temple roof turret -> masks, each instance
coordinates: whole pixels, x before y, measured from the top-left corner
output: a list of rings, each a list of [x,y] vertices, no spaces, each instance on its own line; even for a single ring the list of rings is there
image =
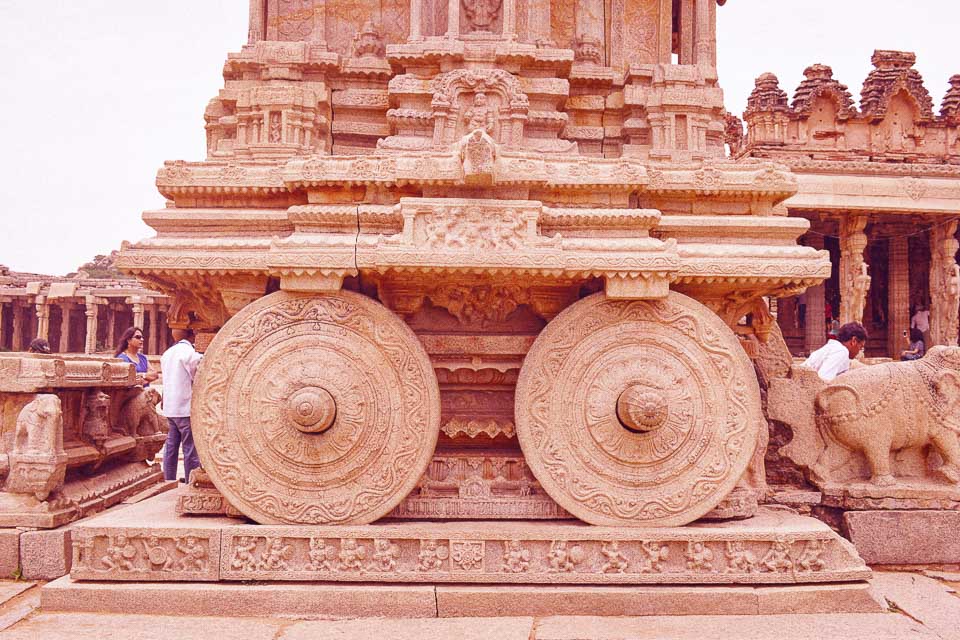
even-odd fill
[[[856,109],[848,87],[833,78],[833,71],[830,66],[822,64],[815,64],[806,68],[804,72],[805,79],[801,83],[794,96],[792,106],[793,110],[800,116],[809,116],[817,97],[826,96],[831,98],[836,102],[838,109],[838,118],[846,119],[856,115]]]
[[[942,118],[956,122],[960,122],[960,74],[955,74],[949,80],[950,88],[944,98],[942,104],[940,113]]]
[[[762,73],[755,81],[755,87],[748,98],[745,116],[758,112],[789,111],[788,95],[780,88],[777,76],[772,73]]]
[[[934,119],[933,102],[927,90],[924,86],[922,76],[913,66],[916,61],[916,55],[911,52],[876,50],[871,58],[874,68],[865,80],[861,96],[861,110],[863,114],[881,120],[885,115],[891,99],[901,90],[905,90],[916,102],[919,108],[921,119]]]

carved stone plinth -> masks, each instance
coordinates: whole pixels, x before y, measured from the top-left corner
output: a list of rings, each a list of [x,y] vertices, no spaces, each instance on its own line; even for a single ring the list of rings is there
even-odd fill
[[[370,525],[314,526],[292,525],[253,525],[216,517],[177,517],[172,514],[175,495],[163,494],[116,513],[107,513],[76,526],[73,535],[74,560],[71,577],[80,580],[160,581],[245,581],[256,580],[356,582],[589,584],[797,584],[867,580],[871,574],[851,546],[820,521],[780,511],[762,510],[755,518],[733,522],[661,528],[588,527],[576,522],[386,522]]]
[[[107,507],[161,479],[159,468],[147,465],[163,445],[166,430],[155,407],[161,398],[155,390],[138,387],[133,366],[115,359],[86,356],[63,357],[12,354],[0,356],[0,477],[4,477],[0,500],[0,526],[52,528]]]

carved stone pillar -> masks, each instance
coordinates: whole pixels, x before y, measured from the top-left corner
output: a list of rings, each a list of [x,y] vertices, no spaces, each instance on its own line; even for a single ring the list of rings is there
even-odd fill
[[[264,39],[265,21],[265,0],[250,0],[249,7],[249,19],[248,44],[254,44]]]
[[[21,307],[18,300],[13,300],[11,309],[13,321],[11,348],[12,351],[23,351],[23,320]]]
[[[44,296],[36,296],[36,310],[38,321],[37,338],[49,339],[49,322],[50,308]]]
[[[409,33],[408,41],[413,42],[422,40],[422,20],[423,0],[411,0],[410,4]]]
[[[95,297],[91,296],[87,296],[85,300],[86,332],[84,352],[88,354],[96,353],[98,324],[98,311],[99,307]]]
[[[864,310],[870,285],[870,278],[867,271],[864,255],[868,240],[864,232],[867,222],[867,217],[863,215],[850,215],[843,218],[840,224],[840,287],[841,299],[839,319],[841,323],[862,322]]]
[[[460,0],[449,0],[448,9],[448,26],[447,37],[452,38],[450,39],[458,38],[460,34],[460,15],[461,11],[460,6]]]
[[[716,0],[696,0],[695,23],[695,42],[694,46],[697,64],[702,67],[716,67]]]
[[[930,264],[929,285],[931,305],[930,312],[930,334],[932,345],[957,345],[958,331],[958,306],[960,306],[960,268],[956,261],[956,254],[960,245],[956,238],[958,222],[954,220],[948,223],[935,225],[930,231]]]
[[[905,234],[893,234],[889,240],[888,259],[888,337],[887,344],[888,356],[897,357],[901,351],[908,346],[907,339],[903,336],[910,328],[910,298],[909,275],[908,238]]]
[[[549,1],[533,1],[528,3],[528,29],[530,36],[530,40],[539,44],[556,44],[552,42],[551,23],[551,9]]]
[[[61,312],[61,321],[59,345],[58,353],[65,353],[69,352],[70,324],[71,311],[73,307],[73,303],[64,302],[60,304]]]
[[[594,41],[603,49],[605,49],[604,24],[604,5],[603,0],[576,0],[575,13],[575,38],[579,41]]]
[[[150,330],[148,337],[148,348],[147,353],[153,355],[158,354],[158,340],[160,329],[158,320],[159,316],[158,305],[152,304],[149,309]]]
[[[133,325],[143,330],[144,322],[144,306],[142,302],[139,302],[139,299],[135,299],[132,306],[133,310],[134,318]]]
[[[6,304],[0,300],[0,349],[1,351],[6,343],[7,333],[5,325],[5,320],[7,316],[6,309]]]
[[[116,344],[116,313],[113,304],[109,302],[108,307],[108,312],[107,317],[108,323],[107,342],[109,348],[113,348]]]
[[[688,65],[693,64],[695,59],[694,52],[694,0],[681,0],[680,6],[679,29],[679,64],[684,65]]]
[[[805,348],[808,353],[817,349],[826,343],[825,307],[825,286],[821,284],[807,289],[806,294],[805,329]],[[818,249],[823,249],[823,237],[811,233],[806,239],[805,245]]]

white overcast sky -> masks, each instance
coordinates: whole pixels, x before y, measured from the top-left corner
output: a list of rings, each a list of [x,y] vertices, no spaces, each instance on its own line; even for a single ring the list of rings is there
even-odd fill
[[[140,220],[140,212],[164,204],[152,183],[164,159],[201,160],[204,156],[203,109],[222,85],[221,70],[227,51],[237,51],[246,39],[248,0],[0,0],[0,52],[5,66],[0,78],[0,262],[14,270],[64,275],[97,254],[110,252],[125,239],[134,240],[153,233]],[[791,97],[807,65],[817,62],[829,64],[857,98],[875,48],[912,50],[938,111],[950,75],[960,72],[960,0],[730,0],[719,11],[719,71],[728,109],[740,115],[757,74],[774,71]]]

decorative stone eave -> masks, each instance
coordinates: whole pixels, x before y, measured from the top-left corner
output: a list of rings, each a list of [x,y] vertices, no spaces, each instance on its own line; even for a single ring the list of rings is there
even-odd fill
[[[960,179],[904,177],[873,175],[849,175],[841,178],[834,174],[798,173],[800,186],[799,192],[784,203],[792,211],[860,211],[874,214],[878,212],[912,214],[923,213],[956,216],[960,208]]]
[[[215,161],[200,162],[168,161],[157,174],[156,185],[161,194],[168,198],[174,198],[181,195],[214,194],[254,194],[267,195],[287,192],[282,179],[282,168],[275,164],[264,164],[233,162],[228,163]]]
[[[71,357],[39,355],[27,355],[17,354],[16,356],[0,355],[0,392],[9,393],[34,393],[66,388],[105,387],[130,387],[136,384],[136,373],[132,364],[121,362],[113,358],[98,358],[90,356],[79,356],[75,359]]]
[[[277,235],[285,235],[293,231],[293,225],[288,216],[288,211],[283,209],[272,210],[256,209],[204,209],[194,208],[186,209],[169,208],[143,212],[142,220],[160,234],[173,233],[210,233],[213,238],[226,236],[230,234],[243,234],[249,238],[258,237],[271,237]],[[150,240],[139,242],[132,246],[142,246]]]
[[[304,42],[281,42],[261,41],[251,45],[244,46],[241,52],[229,54],[223,70],[225,80],[239,79],[244,72],[259,71],[263,68],[281,66],[301,70],[320,71],[328,73],[338,71],[341,65],[341,56],[322,47]]]
[[[874,162],[867,160],[825,160],[813,159],[806,155],[782,155],[774,153],[775,162],[786,165],[795,173],[818,173],[835,175],[872,175],[901,177],[906,176],[941,177],[960,178],[960,156],[957,159],[958,164],[926,163],[919,162],[905,163]]]

